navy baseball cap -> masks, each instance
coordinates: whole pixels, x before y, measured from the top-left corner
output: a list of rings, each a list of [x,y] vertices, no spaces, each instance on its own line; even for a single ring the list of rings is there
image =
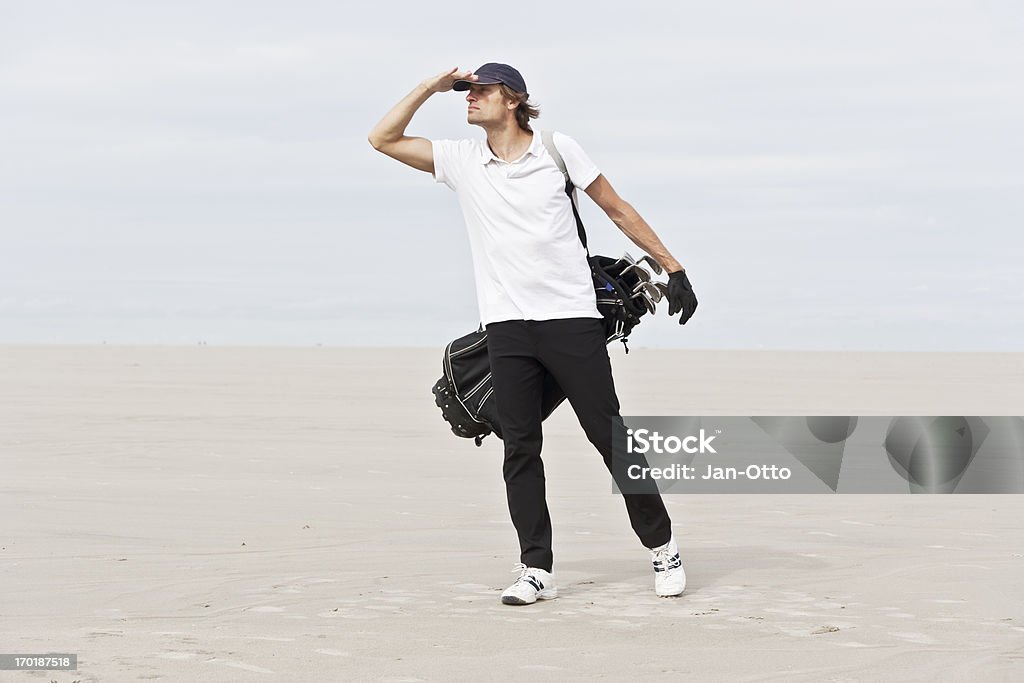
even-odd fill
[[[525,81],[519,71],[507,64],[495,63],[486,63],[473,72],[477,77],[476,81],[470,80],[459,80],[454,83],[453,90],[458,91],[469,90],[471,84],[494,84],[503,83],[515,92],[528,93]]]

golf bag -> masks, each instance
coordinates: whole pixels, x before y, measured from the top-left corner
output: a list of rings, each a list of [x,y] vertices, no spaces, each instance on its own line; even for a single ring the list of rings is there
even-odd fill
[[[432,388],[436,404],[455,435],[473,439],[479,447],[483,438],[492,432],[502,439],[501,427],[496,408],[487,349],[487,334],[482,325],[479,329],[449,343],[443,355],[443,375]],[[588,251],[588,260],[593,278],[597,307],[603,318],[607,342],[621,340],[628,354],[628,335],[650,309],[639,301],[634,293],[647,273],[626,255],[621,260],[599,255],[590,256]],[[572,194],[574,188],[561,157],[554,145],[549,131],[543,131],[542,140],[566,179],[565,193],[569,196],[581,241],[586,250],[586,234]],[[542,393],[542,419],[546,419],[567,397],[552,377],[546,373]]]
[[[435,402],[454,434],[466,438],[474,438],[478,447],[486,435],[493,432],[501,439],[502,434],[494,397],[487,346],[487,333],[481,328],[449,343],[445,350],[443,360],[443,374],[433,387]],[[550,374],[545,374],[542,392],[542,419],[546,419],[567,397]]]

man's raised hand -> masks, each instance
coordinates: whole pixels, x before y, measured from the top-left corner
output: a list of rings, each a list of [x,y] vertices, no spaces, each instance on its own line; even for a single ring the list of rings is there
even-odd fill
[[[459,71],[457,67],[425,80],[422,85],[432,92],[439,93],[450,91],[456,81],[463,80],[476,80],[477,77],[470,71]]]

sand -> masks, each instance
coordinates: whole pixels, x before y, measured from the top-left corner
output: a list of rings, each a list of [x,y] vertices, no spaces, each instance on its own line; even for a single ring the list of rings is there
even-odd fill
[[[428,389],[439,374],[439,349],[397,350],[294,348],[0,346],[0,652],[73,652],[80,656],[77,672],[0,672],[0,681],[234,680],[329,681],[640,679],[685,676],[701,680],[1022,680],[1024,669],[1024,496],[798,495],[666,496],[689,576],[687,592],[678,600],[654,597],[647,554],[633,536],[601,463],[565,404],[546,425],[546,457],[560,599],[521,608],[501,606],[497,595],[511,580],[517,549],[500,478],[500,442],[491,437],[480,448],[447,432]],[[627,356],[612,347],[617,384],[624,414],[918,414],[1019,415],[1024,411],[1024,354],[705,352],[634,350]]]

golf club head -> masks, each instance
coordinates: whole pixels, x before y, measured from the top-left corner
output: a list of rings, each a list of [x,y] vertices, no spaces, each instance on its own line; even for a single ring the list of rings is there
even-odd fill
[[[654,284],[656,288],[660,291],[663,297],[668,297],[668,284],[660,282],[656,282],[652,284]]]
[[[630,264],[635,264],[636,260],[627,252],[625,252],[620,260],[626,262]]]
[[[642,291],[630,298],[638,299],[652,315],[656,312],[656,307],[654,302],[649,299],[643,291]]]
[[[660,264],[651,257],[645,254],[641,259],[641,261],[646,262],[650,267],[650,268],[655,274],[660,275],[664,272]]]
[[[624,275],[629,272],[635,273],[636,276],[643,282],[651,282],[651,277],[650,273],[638,264],[634,263],[625,267],[621,272]]]
[[[640,284],[649,297],[650,297],[655,304],[659,303],[663,297],[661,290],[653,283],[649,282],[642,282]]]

